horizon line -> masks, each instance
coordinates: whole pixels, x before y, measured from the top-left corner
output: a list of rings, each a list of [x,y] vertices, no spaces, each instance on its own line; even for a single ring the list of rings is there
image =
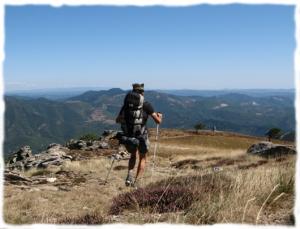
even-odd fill
[[[111,87],[102,87],[88,86],[85,86],[81,87],[73,87],[49,88],[45,88],[25,89],[7,90],[3,89],[3,94],[12,93],[19,93],[34,92],[51,91],[70,90],[98,90],[107,90],[116,89],[127,90],[131,90],[131,88]],[[144,90],[147,91],[223,91],[248,90],[292,90],[296,91],[296,90],[295,86],[294,88],[237,88],[207,89],[201,89],[181,88],[180,89],[174,88],[167,88],[169,89],[163,88],[149,88]]]

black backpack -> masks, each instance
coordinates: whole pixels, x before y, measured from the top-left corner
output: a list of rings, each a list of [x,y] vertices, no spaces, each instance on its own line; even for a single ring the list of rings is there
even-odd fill
[[[143,95],[133,91],[130,91],[126,96],[124,100],[124,111],[123,109],[124,115],[125,125],[123,125],[123,130],[127,136],[136,137],[140,136],[144,132],[143,117],[143,107],[144,99]]]

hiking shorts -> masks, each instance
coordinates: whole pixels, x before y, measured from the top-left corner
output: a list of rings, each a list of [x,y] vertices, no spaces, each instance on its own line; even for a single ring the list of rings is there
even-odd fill
[[[130,144],[130,143],[124,145],[129,153],[135,153],[137,149],[138,149],[141,154],[145,154],[149,151],[150,145],[150,143],[149,138],[147,132],[140,137],[136,138],[139,140],[139,145]]]

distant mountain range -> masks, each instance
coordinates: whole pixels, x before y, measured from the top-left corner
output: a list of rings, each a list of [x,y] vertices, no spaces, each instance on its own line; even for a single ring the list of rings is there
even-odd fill
[[[154,91],[165,93],[173,95],[184,96],[202,96],[207,97],[216,96],[233,93],[237,93],[256,97],[269,96],[279,96],[277,95],[286,96],[291,96],[291,97],[295,96],[295,89],[234,89],[212,90],[203,90],[181,89],[172,89],[168,90],[160,89],[154,89]],[[52,100],[64,100],[72,97],[77,96],[87,91],[107,90],[110,88],[100,87],[75,87],[71,88],[58,88],[26,90],[9,91],[5,93],[5,95],[12,96],[20,96],[34,98],[41,98],[39,97],[46,98]]]
[[[53,88],[43,89],[23,90],[19,90],[9,91],[5,92],[5,95],[10,96],[17,96],[35,98],[44,98],[52,100],[62,100],[79,95],[87,91],[94,90],[107,90],[110,88],[100,87],[75,87],[71,88]]]
[[[123,102],[126,91],[119,89],[109,89],[111,90],[89,91],[69,98],[49,99],[20,95],[5,95],[6,108],[5,113],[5,135],[4,152],[7,154],[26,144],[31,146],[36,152],[53,142],[63,143],[71,138],[76,138],[87,133],[100,133],[105,129],[118,128],[114,120]],[[294,91],[281,91],[277,92],[245,91],[222,93],[216,91],[213,95],[204,95],[200,96],[194,93],[190,94],[186,92],[171,92],[146,91],[145,98],[154,105],[155,110],[164,113],[163,128],[171,128],[190,129],[199,122],[203,123],[209,128],[216,126],[218,130],[232,131],[252,135],[264,135],[269,128],[277,127],[287,131],[295,131]],[[149,126],[154,126],[152,120]]]
[[[158,92],[162,92],[175,95],[184,96],[205,96],[203,97],[218,96],[233,93],[235,93],[247,95],[255,97],[277,96],[285,96],[294,97],[295,95],[295,89],[234,89],[214,90],[192,90],[188,89],[186,90],[182,89],[180,90],[157,90]]]

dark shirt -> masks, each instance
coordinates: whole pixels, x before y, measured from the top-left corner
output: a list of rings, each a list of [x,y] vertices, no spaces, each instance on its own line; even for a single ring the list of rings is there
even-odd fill
[[[145,101],[143,104],[143,124],[146,125],[148,118],[148,116],[152,114],[153,112],[154,114],[154,109],[150,102]]]

